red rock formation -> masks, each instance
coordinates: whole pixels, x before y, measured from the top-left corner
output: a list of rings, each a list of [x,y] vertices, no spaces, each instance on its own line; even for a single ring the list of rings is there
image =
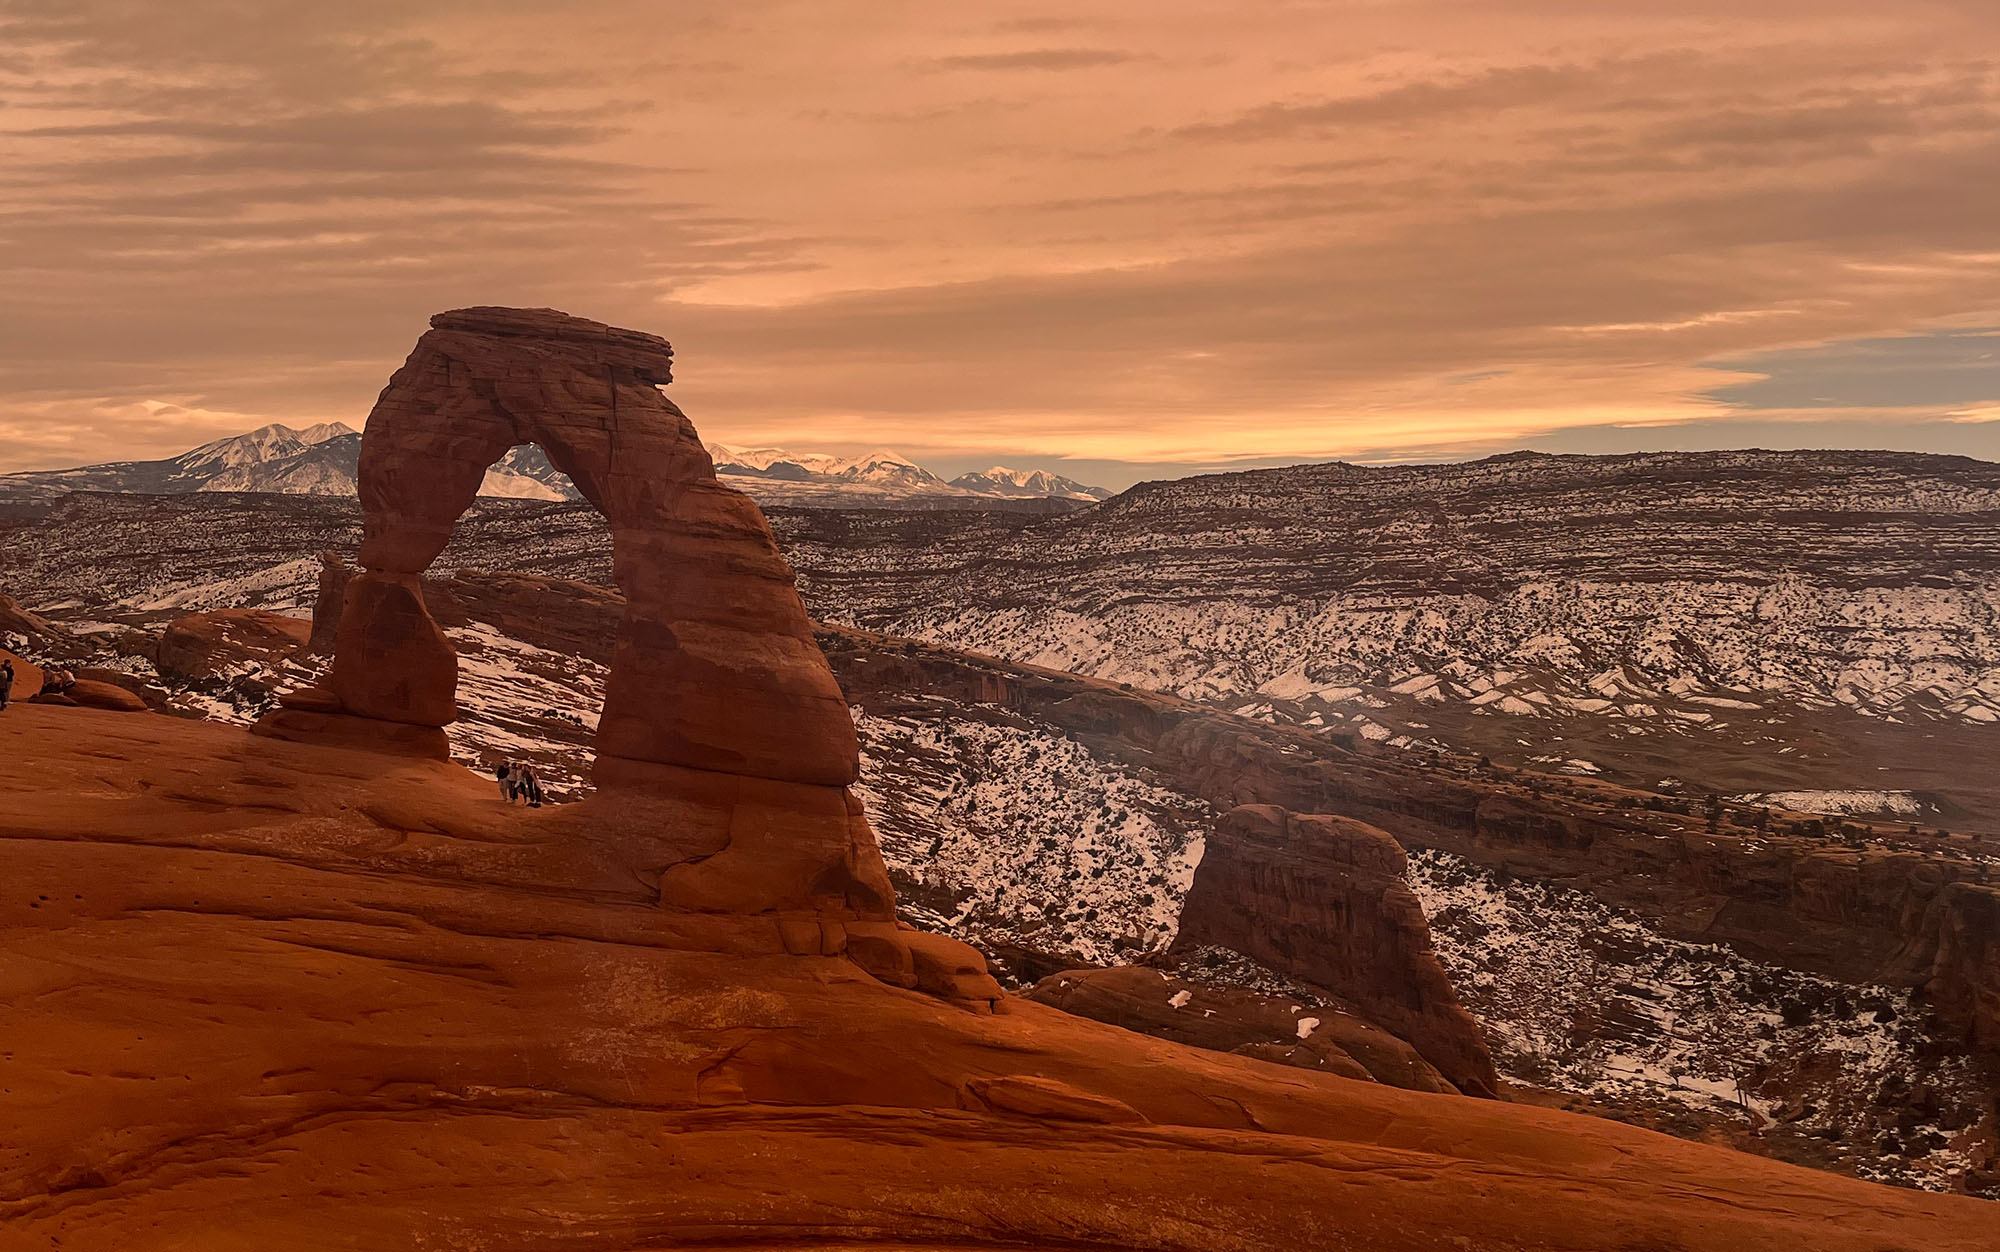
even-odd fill
[[[1302,1007],[1297,1000],[1242,988],[1191,983],[1158,969],[1136,966],[1069,970],[1041,979],[1024,997],[1083,1017],[1179,1043],[1417,1091],[1451,1092],[1455,1089],[1406,1042],[1360,1018],[1331,1008]]]
[[[1923,986],[1942,1015],[1965,1026],[1974,1044],[2000,1055],[2000,886],[1963,882],[1941,882],[1922,908],[1923,917],[1912,928],[1913,939],[1899,956],[1892,973],[1896,980]]]
[[[144,699],[124,687],[107,682],[80,677],[61,694],[76,706],[119,712],[147,712],[149,707]]]
[[[319,554],[321,568],[314,605],[311,630],[306,650],[310,656],[331,656],[335,649],[340,605],[354,570],[337,551],[323,550]]]
[[[257,727],[266,736],[366,743],[373,723],[400,751],[443,754],[442,727],[455,719],[456,654],[427,607],[424,577],[493,462],[520,443],[535,441],[610,523],[622,609],[597,737],[595,817],[609,829],[654,818],[644,801],[662,796],[677,804],[678,859],[633,869],[655,884],[660,906],[728,927],[721,919],[748,914],[782,917],[777,951],[846,954],[881,979],[989,1008],[1001,992],[972,948],[901,930],[874,835],[846,787],[858,777],[858,748],[851,716],[762,514],[748,497],[720,485],[692,423],[657,389],[671,379],[672,348],[659,338],[545,310],[475,308],[439,314],[380,396],[364,431],[358,480],[365,524],[358,574],[327,561],[321,588],[344,585],[326,689],[292,694]],[[312,633],[323,641],[329,629],[322,613]]]
[[[717,825],[714,804],[642,788],[542,811],[503,808],[487,783],[448,763],[256,737],[216,724],[26,707],[0,718],[0,997],[1,1250],[476,1248],[491,1252],[604,1252],[645,1247],[1145,1248],[1157,1252],[1363,1247],[1384,1252],[1602,1252],[1613,1249],[1987,1252],[1994,1209],[1976,1200],[1892,1190],[1559,1112],[1407,1091],[1173,1045],[1026,1003],[980,1016],[875,980],[840,958],[787,954],[839,937],[833,921],[757,909],[707,915],[659,907],[659,879],[673,872],[729,901],[743,864],[702,872],[756,832],[754,821]]]
[[[366,530],[359,560],[366,571],[350,581],[329,687],[356,714],[428,726],[451,720],[448,647],[426,624],[414,581],[444,547],[456,518],[472,503],[487,467],[517,444],[535,441],[609,521],[614,537],[614,575],[627,601],[598,735],[599,756],[843,787],[858,776],[858,756],[848,707],[816,647],[792,578],[755,503],[718,483],[694,427],[657,388],[671,379],[672,350],[664,340],[549,311],[488,308],[441,313],[378,400],[365,432],[358,475]]]
[[[0,635],[19,635],[30,639],[41,638],[55,638],[61,635],[61,631],[46,620],[21,608],[18,602],[4,592],[0,592]]]
[[[1406,856],[1394,839],[1377,829],[1343,817],[1295,814],[1273,806],[1242,806],[1227,813],[1210,836],[1183,909],[1176,948],[1210,945],[1236,950],[1269,967],[1330,990],[1410,1045],[1465,1094],[1495,1095],[1498,1079],[1478,1026],[1461,1007],[1433,950],[1424,911],[1405,881]]]
[[[165,707],[168,699],[168,692],[138,676],[122,670],[101,666],[90,666],[74,671],[77,680],[101,683],[120,688],[141,699],[149,708],[158,709]]]
[[[227,609],[182,615],[168,624],[152,654],[161,673],[184,679],[212,678],[231,666],[251,661],[276,662],[299,651],[311,635],[310,621],[257,609]]]

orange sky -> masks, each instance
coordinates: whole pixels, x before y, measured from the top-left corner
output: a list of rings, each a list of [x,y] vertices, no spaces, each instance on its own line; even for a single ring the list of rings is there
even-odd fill
[[[1134,0],[1027,4],[366,0],[320,5],[203,0],[0,0],[0,469],[160,455],[265,421],[358,420],[433,310],[472,303],[546,304],[667,335],[680,354],[674,395],[710,439],[836,449],[889,446],[940,466],[1075,459],[1106,481],[1237,459],[1475,455],[1512,446],[1735,446],[1796,422],[1802,441],[1950,447],[2000,457],[2000,214],[2000,5],[1990,0],[1695,0],[1669,5],[1561,0]],[[1881,386],[1879,340],[1915,335],[1927,349]],[[1767,373],[1786,372],[1765,390],[1704,394]]]

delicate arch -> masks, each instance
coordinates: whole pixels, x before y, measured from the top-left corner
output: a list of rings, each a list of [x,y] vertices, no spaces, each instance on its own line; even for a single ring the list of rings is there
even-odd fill
[[[536,442],[606,519],[613,533],[614,577],[626,600],[597,739],[599,779],[621,759],[786,781],[845,786],[858,777],[858,754],[851,714],[813,635],[792,575],[754,501],[720,484],[692,423],[657,388],[671,380],[672,349],[664,339],[546,310],[468,308],[439,314],[379,397],[364,432],[358,477],[365,527],[360,573],[348,585],[327,686],[342,712],[420,726],[442,726],[455,718],[456,655],[423,605],[419,577],[445,547],[457,519],[472,505],[487,468],[518,443]]]

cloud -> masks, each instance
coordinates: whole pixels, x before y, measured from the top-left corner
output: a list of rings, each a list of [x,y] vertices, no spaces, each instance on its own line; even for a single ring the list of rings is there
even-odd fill
[[[165,452],[212,436],[217,421],[358,419],[432,311],[476,302],[550,305],[667,334],[680,348],[676,396],[710,435],[788,443],[906,444],[993,462],[1036,456],[1170,464],[1495,447],[1562,430],[1717,432],[1837,394],[1842,419],[1916,431],[1992,402],[1978,387],[1940,390],[1914,369],[1825,393],[1861,345],[2000,324],[2000,87],[1992,6],[1697,0],[1670,12],[1549,0],[1494,6],[1424,0],[1341,6],[1207,0],[1019,6],[1001,26],[947,6],[787,0],[578,0],[558,13],[527,0],[362,0],[318,7],[264,0],[0,0],[0,342],[0,459],[15,467]]]
[[[1083,48],[1050,48],[993,53],[952,55],[935,58],[929,64],[942,69],[998,71],[1028,70],[1051,71],[1082,69],[1124,64],[1139,59],[1131,54],[1109,49]]]

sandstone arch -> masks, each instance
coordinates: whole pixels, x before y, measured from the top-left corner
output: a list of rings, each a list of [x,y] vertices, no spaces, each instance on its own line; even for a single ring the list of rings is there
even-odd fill
[[[811,625],[762,513],[748,497],[720,485],[693,425],[657,388],[671,379],[672,349],[664,339],[546,310],[470,308],[438,314],[379,398],[365,428],[358,480],[365,526],[360,575],[349,584],[328,687],[343,712],[418,726],[443,726],[455,718],[456,655],[424,609],[418,579],[446,545],[456,520],[473,502],[486,469],[518,443],[536,442],[608,521],[613,535],[615,579],[627,602],[597,738],[600,778],[615,775],[617,761],[647,762],[801,783],[846,786],[858,776],[857,742],[847,704],[811,635]]]
[[[537,442],[611,524],[615,580],[626,598],[597,738],[596,797],[539,816],[551,852],[614,896],[638,881],[674,920],[662,922],[658,943],[714,951],[848,957],[877,979],[989,1009],[1003,996],[977,951],[952,939],[904,929],[875,838],[848,786],[859,776],[855,725],[762,513],[748,497],[720,485],[692,424],[657,388],[671,379],[672,350],[665,340],[548,310],[469,308],[439,314],[380,396],[364,431],[358,478],[365,523],[359,572],[346,581],[326,685],[287,695],[254,729],[269,737],[342,741],[370,749],[447,756],[442,727],[455,719],[456,653],[427,610],[421,574],[439,555],[491,464],[520,442]]]

